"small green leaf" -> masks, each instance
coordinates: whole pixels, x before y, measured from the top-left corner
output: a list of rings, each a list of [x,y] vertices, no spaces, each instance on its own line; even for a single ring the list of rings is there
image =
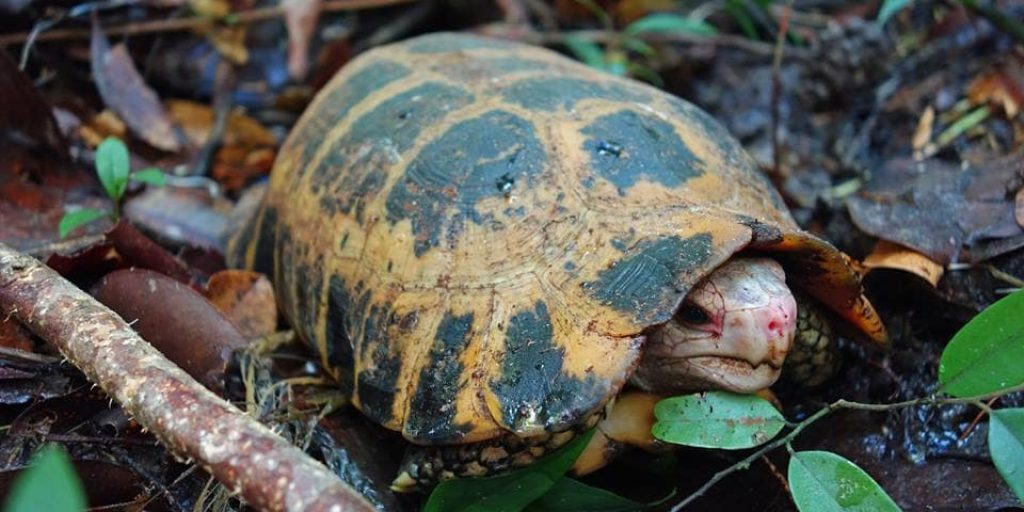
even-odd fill
[[[605,69],[605,57],[603,49],[597,44],[587,39],[574,35],[570,35],[565,38],[564,43],[569,50],[575,55],[577,59],[589,66],[598,69]]]
[[[130,160],[127,147],[121,140],[115,137],[108,137],[102,141],[96,151],[95,162],[98,177],[108,196],[115,202],[119,202],[123,195],[127,186],[130,169]]]
[[[823,451],[804,451],[794,453],[790,460],[788,471],[788,479],[795,504],[801,512],[850,512],[854,511],[875,512],[901,511],[899,507],[869,475],[852,462],[834,453]]]
[[[648,57],[654,57],[656,53],[655,49],[649,44],[641,39],[633,37],[627,37],[622,41],[625,48],[638,54]]]
[[[525,510],[531,512],[632,512],[646,509],[651,506],[636,502],[599,488],[588,485],[568,477],[562,477],[553,485],[549,491],[528,506]]]
[[[60,238],[64,238],[77,228],[101,218],[110,215],[105,211],[93,208],[83,208],[65,213],[61,219],[58,226]]]
[[[884,25],[892,16],[910,4],[912,0],[884,0],[879,12],[876,22],[880,25]]]
[[[753,19],[746,6],[743,0],[726,0],[725,6],[726,10],[748,38],[755,40],[759,39],[759,35]]]
[[[85,510],[87,505],[82,484],[78,476],[63,449],[55,445],[48,445],[35,455],[30,466],[20,474],[12,486],[4,507],[4,512],[80,512]]]
[[[701,36],[712,36],[717,34],[717,29],[703,20],[665,13],[653,13],[635,21],[626,27],[625,33],[631,36],[636,36],[642,34],[686,33]]]
[[[992,410],[989,426],[988,443],[991,457],[997,469],[1019,500],[1024,504],[1024,408]]]
[[[942,353],[939,368],[939,380],[945,392],[958,397],[978,396],[993,393],[1024,384],[1024,327],[1024,289],[1005,297],[991,305],[968,322],[952,339]]]
[[[785,419],[770,402],[754,395],[741,395],[720,391],[669,398],[658,402],[655,407],[655,415],[658,421],[652,428],[652,435],[666,442],[706,448],[739,449],[758,446],[772,439],[786,424]]]
[[[129,176],[132,180],[148,184],[154,186],[165,186],[167,181],[165,173],[156,167],[150,167],[134,172]]]
[[[442,482],[432,492],[423,510],[427,512],[517,512],[522,510],[549,490],[572,466],[593,435],[593,429],[575,439],[552,454],[525,468],[495,477],[454,479]]]

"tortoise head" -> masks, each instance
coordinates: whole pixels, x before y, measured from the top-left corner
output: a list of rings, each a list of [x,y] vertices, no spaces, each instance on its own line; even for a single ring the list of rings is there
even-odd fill
[[[684,391],[720,389],[742,393],[749,393],[770,387],[778,377],[794,337],[797,317],[796,302],[786,283],[782,266],[774,260],[765,258],[733,258],[715,270],[692,288],[671,320],[650,333],[641,362],[633,378],[634,383],[644,389],[658,393],[676,393]]]

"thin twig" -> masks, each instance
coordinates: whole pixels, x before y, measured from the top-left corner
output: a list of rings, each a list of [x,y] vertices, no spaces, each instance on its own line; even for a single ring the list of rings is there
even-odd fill
[[[763,446],[745,458],[718,472],[701,487],[692,493],[679,503],[672,507],[671,512],[678,512],[703,495],[712,487],[726,477],[739,470],[748,468],[750,464],[770,452],[782,446],[787,445],[804,430],[814,423],[837,410],[846,409],[880,412],[885,412],[918,405],[940,405],[969,404],[977,406],[983,409],[988,408],[983,401],[1020,391],[1024,391],[1024,383],[998,392],[972,397],[958,398],[944,397],[940,398],[932,397],[926,397],[888,404],[876,404],[853,402],[841,399],[828,405],[802,421],[794,425],[792,430],[788,433]]]
[[[144,427],[150,431],[178,457],[194,461],[256,509],[268,511],[320,511],[337,510],[370,511],[374,508],[356,491],[341,481],[326,468],[252,418],[206,389],[147,343],[115,313],[38,261],[0,242],[0,319],[12,318],[55,347],[93,382],[101,387]]]
[[[105,29],[108,37],[180,31],[210,28],[218,24],[217,20],[207,17],[193,16],[182,18],[162,19],[110,27]],[[371,9],[395,5],[411,3],[418,0],[325,0],[320,12],[330,12]],[[285,10],[279,3],[275,5],[236,13],[232,16],[231,23],[247,24],[279,18],[283,17]],[[33,42],[38,42],[81,39],[88,39],[92,32],[88,29],[69,28],[53,30],[42,33],[33,38]],[[32,35],[31,31],[0,35],[0,47],[25,43]]]
[[[782,162],[780,134],[780,121],[781,115],[780,111],[781,93],[781,68],[784,52],[784,43],[788,32],[790,15],[792,11],[792,0],[788,0],[778,23],[779,27],[773,57],[772,71],[771,108],[771,137],[773,152],[773,166],[770,177],[780,192],[785,190],[784,186],[786,177],[783,170]]]

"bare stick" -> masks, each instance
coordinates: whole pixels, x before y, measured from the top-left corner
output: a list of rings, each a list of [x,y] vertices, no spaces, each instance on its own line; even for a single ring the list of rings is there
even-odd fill
[[[207,390],[142,339],[116,314],[36,260],[0,243],[0,320],[17,319],[33,332],[56,347],[92,381],[101,387],[177,456],[195,461],[254,508],[270,511],[372,511],[373,507],[360,494],[343,483],[323,466],[261,424]]]

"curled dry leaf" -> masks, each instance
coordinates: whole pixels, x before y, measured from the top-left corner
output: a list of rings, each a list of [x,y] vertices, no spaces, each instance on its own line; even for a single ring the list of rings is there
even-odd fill
[[[157,95],[145,82],[135,66],[124,44],[120,43],[111,48],[98,23],[94,23],[91,45],[92,74],[98,90],[106,105],[120,117],[134,134],[155,148],[170,152],[179,151],[180,145],[170,120]]]
[[[1007,67],[984,74],[974,79],[968,87],[967,94],[970,101],[977,106],[987,104],[1000,109],[1010,118],[1015,117],[1024,103],[1024,93],[1021,82],[1024,77],[1024,69],[1019,65],[1008,65]]]
[[[207,142],[214,122],[214,112],[210,106],[192,101],[175,99],[166,101],[166,105],[170,116],[182,129],[185,136],[191,145],[200,147]],[[240,111],[231,112],[221,141],[222,145],[239,145],[249,147],[274,146],[277,142],[276,137],[258,121]]]
[[[169,187],[150,187],[127,202],[123,211],[127,218],[149,231],[158,235],[160,239],[178,244],[185,244],[197,247],[210,248],[218,248],[226,225],[226,218],[231,206],[228,201],[222,197],[213,197],[206,188]]]
[[[914,274],[928,282],[932,287],[936,287],[944,272],[943,266],[931,260],[921,253],[895,243],[884,240],[879,240],[870,254],[863,260],[862,265],[870,270],[880,268],[899,270]]]
[[[285,12],[285,19],[289,37],[288,60],[288,67],[290,75],[297,80],[304,79],[309,69],[309,48],[317,23],[321,8],[321,0],[282,0],[281,5]]]
[[[277,325],[277,308],[272,285],[263,274],[241,270],[225,270],[212,275],[207,285],[206,297],[228,318],[238,327],[244,337],[250,340],[262,338],[275,332]]]
[[[233,351],[247,346],[247,340],[229,320],[212,304],[190,287],[159,273],[143,269],[125,269],[107,274],[94,288],[92,293],[98,300],[128,321],[137,332],[167,357],[208,388],[218,392],[223,389],[225,372]]]

